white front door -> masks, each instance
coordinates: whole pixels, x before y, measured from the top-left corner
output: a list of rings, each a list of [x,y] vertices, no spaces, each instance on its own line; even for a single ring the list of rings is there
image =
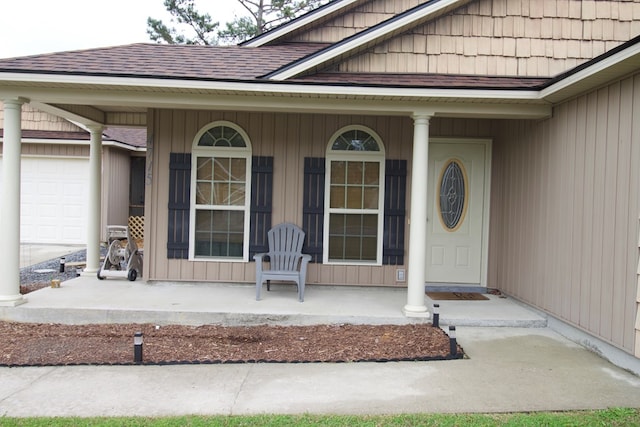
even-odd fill
[[[431,141],[429,148],[429,182],[426,274],[427,283],[434,284],[477,285],[486,286],[486,268],[489,180],[490,141],[446,140]]]

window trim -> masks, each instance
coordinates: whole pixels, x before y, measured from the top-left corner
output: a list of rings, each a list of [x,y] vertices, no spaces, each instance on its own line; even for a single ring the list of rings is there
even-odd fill
[[[249,262],[251,201],[252,161],[252,145],[248,135],[241,127],[232,122],[222,120],[212,122],[202,127],[192,141],[191,178],[190,211],[189,244],[189,261],[195,261],[240,262]],[[213,257],[195,256],[195,246],[196,210],[217,210],[211,204],[209,208],[197,208],[196,204],[197,186],[197,163],[199,157],[229,157],[245,159],[245,204],[238,206],[227,206],[224,210],[235,211],[244,211],[243,257]],[[202,147],[198,145],[200,138],[208,131],[218,126],[223,126],[231,128],[238,132],[245,141],[246,147]]]
[[[370,128],[362,125],[350,125],[341,128],[332,135],[327,145],[326,152],[324,210],[323,226],[325,231],[323,237],[323,251],[322,256],[323,264],[336,265],[382,266],[383,254],[385,183],[385,163],[386,158],[385,147],[380,136]],[[331,173],[332,161],[362,161],[379,162],[379,181],[378,204],[377,209],[371,210],[363,209],[331,208],[330,203],[331,191]],[[365,261],[349,260],[341,261],[329,259],[329,225],[331,213],[341,214],[366,213],[375,213],[377,217],[377,244],[375,261]],[[357,130],[365,132],[372,136],[378,144],[379,151],[360,151],[332,150],[333,142],[341,135],[352,130]]]

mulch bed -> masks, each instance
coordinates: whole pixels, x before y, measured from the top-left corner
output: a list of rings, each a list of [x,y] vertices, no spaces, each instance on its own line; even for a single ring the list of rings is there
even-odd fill
[[[416,361],[458,359],[464,357],[462,348],[458,346],[456,355],[450,355],[449,337],[442,329],[426,324],[398,325],[346,325],[282,326],[267,325],[239,327],[229,327],[214,325],[192,326],[136,324],[72,325],[0,322],[0,365],[7,366],[81,365],[79,364],[110,365],[133,364],[134,351],[133,336],[138,331],[143,333],[143,364],[211,363],[260,363],[359,362]]]

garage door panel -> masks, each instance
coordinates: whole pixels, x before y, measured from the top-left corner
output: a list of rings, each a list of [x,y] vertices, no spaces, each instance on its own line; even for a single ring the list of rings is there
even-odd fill
[[[52,158],[40,158],[24,157],[21,163],[21,241],[32,243],[46,243],[85,244],[88,206],[88,184],[89,168],[87,159]],[[2,191],[2,162],[0,158],[0,196]]]

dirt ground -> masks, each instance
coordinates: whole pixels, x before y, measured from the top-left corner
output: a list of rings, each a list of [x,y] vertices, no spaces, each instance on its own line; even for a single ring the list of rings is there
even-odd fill
[[[0,365],[7,366],[98,364],[134,364],[133,336],[137,331],[143,334],[143,363],[218,363],[273,362],[286,363],[421,360],[438,360],[451,358],[449,337],[442,329],[433,327],[429,324],[401,325],[339,325],[283,326],[268,325],[237,327],[213,325],[194,326],[135,324],[65,325],[0,322]],[[37,282],[21,284],[21,293],[27,294],[50,284]],[[463,349],[458,345],[455,358],[463,357]]]
[[[134,362],[134,333],[143,333],[143,363],[230,363],[253,362],[342,362],[365,361],[433,360],[450,358],[450,341],[445,331],[429,324],[411,325],[345,325],[279,326],[267,325],[240,327],[227,327],[215,325],[191,326],[137,324],[71,325],[0,322],[0,365],[8,366],[95,364],[130,364]],[[457,357],[462,357],[462,349],[458,346]]]

